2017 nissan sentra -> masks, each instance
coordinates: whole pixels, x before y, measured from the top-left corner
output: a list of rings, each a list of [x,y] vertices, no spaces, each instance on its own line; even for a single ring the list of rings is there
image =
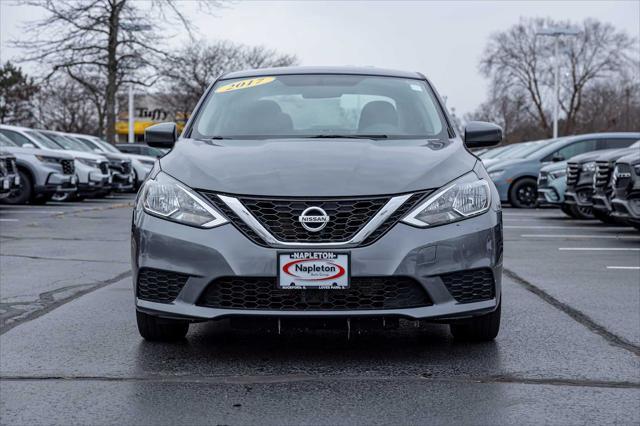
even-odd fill
[[[458,134],[431,83],[422,74],[366,68],[278,68],[226,74],[211,85],[194,111],[179,140],[174,123],[164,123],[148,128],[144,137],[150,146],[173,149],[158,161],[138,194],[133,215],[132,258],[138,328],[144,339],[171,340],[185,337],[190,323],[224,318],[283,327],[320,321],[341,322],[347,330],[360,324],[396,324],[399,318],[449,323],[454,338],[491,341],[498,334],[501,314],[502,228],[500,197],[481,163],[467,148],[492,146],[501,142],[502,130],[491,123],[473,122],[466,127],[464,135]]]

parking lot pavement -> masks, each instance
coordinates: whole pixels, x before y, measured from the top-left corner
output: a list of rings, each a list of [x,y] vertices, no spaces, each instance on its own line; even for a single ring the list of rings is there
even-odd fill
[[[173,344],[156,344],[142,341],[136,330],[128,263],[129,250],[130,196],[96,202],[46,207],[64,212],[23,214],[0,206],[0,218],[15,218],[17,222],[0,222],[0,299],[3,318],[0,339],[0,424],[132,424],[310,424],[358,423],[363,424],[415,423],[500,424],[638,424],[640,420],[640,349],[638,345],[640,270],[607,268],[640,266],[640,233],[624,228],[570,220],[555,210],[505,210],[505,265],[503,327],[495,343],[469,344],[454,342],[443,325],[415,326],[408,322],[396,331],[371,331],[346,338],[346,331],[316,331],[284,330],[283,334],[231,329],[226,322],[193,325],[186,341]]]

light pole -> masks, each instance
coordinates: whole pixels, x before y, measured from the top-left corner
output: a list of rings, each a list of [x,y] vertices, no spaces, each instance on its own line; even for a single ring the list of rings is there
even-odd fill
[[[133,83],[130,83],[129,87],[128,100],[128,143],[134,143],[135,139],[134,130],[134,98]]]
[[[554,76],[554,105],[553,112],[554,110],[553,123],[553,137],[554,139],[558,137],[558,125],[559,103],[559,67],[560,63],[559,56],[559,37],[565,35],[577,35],[579,31],[569,28],[549,28],[547,29],[543,29],[537,32],[536,35],[554,37],[554,65],[555,69]]]

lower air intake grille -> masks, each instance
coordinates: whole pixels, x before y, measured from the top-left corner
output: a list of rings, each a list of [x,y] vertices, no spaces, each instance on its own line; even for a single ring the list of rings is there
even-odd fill
[[[74,160],[70,160],[64,159],[61,162],[63,173],[63,174],[68,175],[72,175],[75,171],[75,167]]]
[[[491,270],[487,268],[457,272],[441,275],[442,281],[456,301],[463,303],[469,303],[493,299],[495,296],[495,286],[493,274]]]
[[[199,299],[196,305],[215,308],[257,310],[301,311],[320,310],[369,310],[410,308],[432,305],[431,301],[423,288],[417,281],[407,277],[352,277],[349,289],[339,290],[286,290],[276,288],[276,278],[244,277],[225,277],[212,281]]]
[[[144,300],[162,303],[169,303],[175,300],[189,277],[188,275],[162,270],[146,268],[141,268],[138,274],[137,291],[137,297]]]

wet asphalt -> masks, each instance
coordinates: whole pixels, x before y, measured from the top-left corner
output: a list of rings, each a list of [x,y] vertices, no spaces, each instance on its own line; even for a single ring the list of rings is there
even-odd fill
[[[101,200],[42,206],[0,206],[0,424],[546,424],[640,424],[640,233],[628,227],[603,226],[599,222],[571,220],[555,209],[521,210],[505,209],[505,268],[502,330],[494,343],[474,344],[454,342],[444,325],[417,326],[404,322],[399,330],[354,333],[349,340],[344,330],[316,331],[286,330],[281,333],[232,329],[226,321],[193,325],[185,342],[169,344],[143,342],[136,329],[129,261],[129,234],[132,196],[124,195]]]

